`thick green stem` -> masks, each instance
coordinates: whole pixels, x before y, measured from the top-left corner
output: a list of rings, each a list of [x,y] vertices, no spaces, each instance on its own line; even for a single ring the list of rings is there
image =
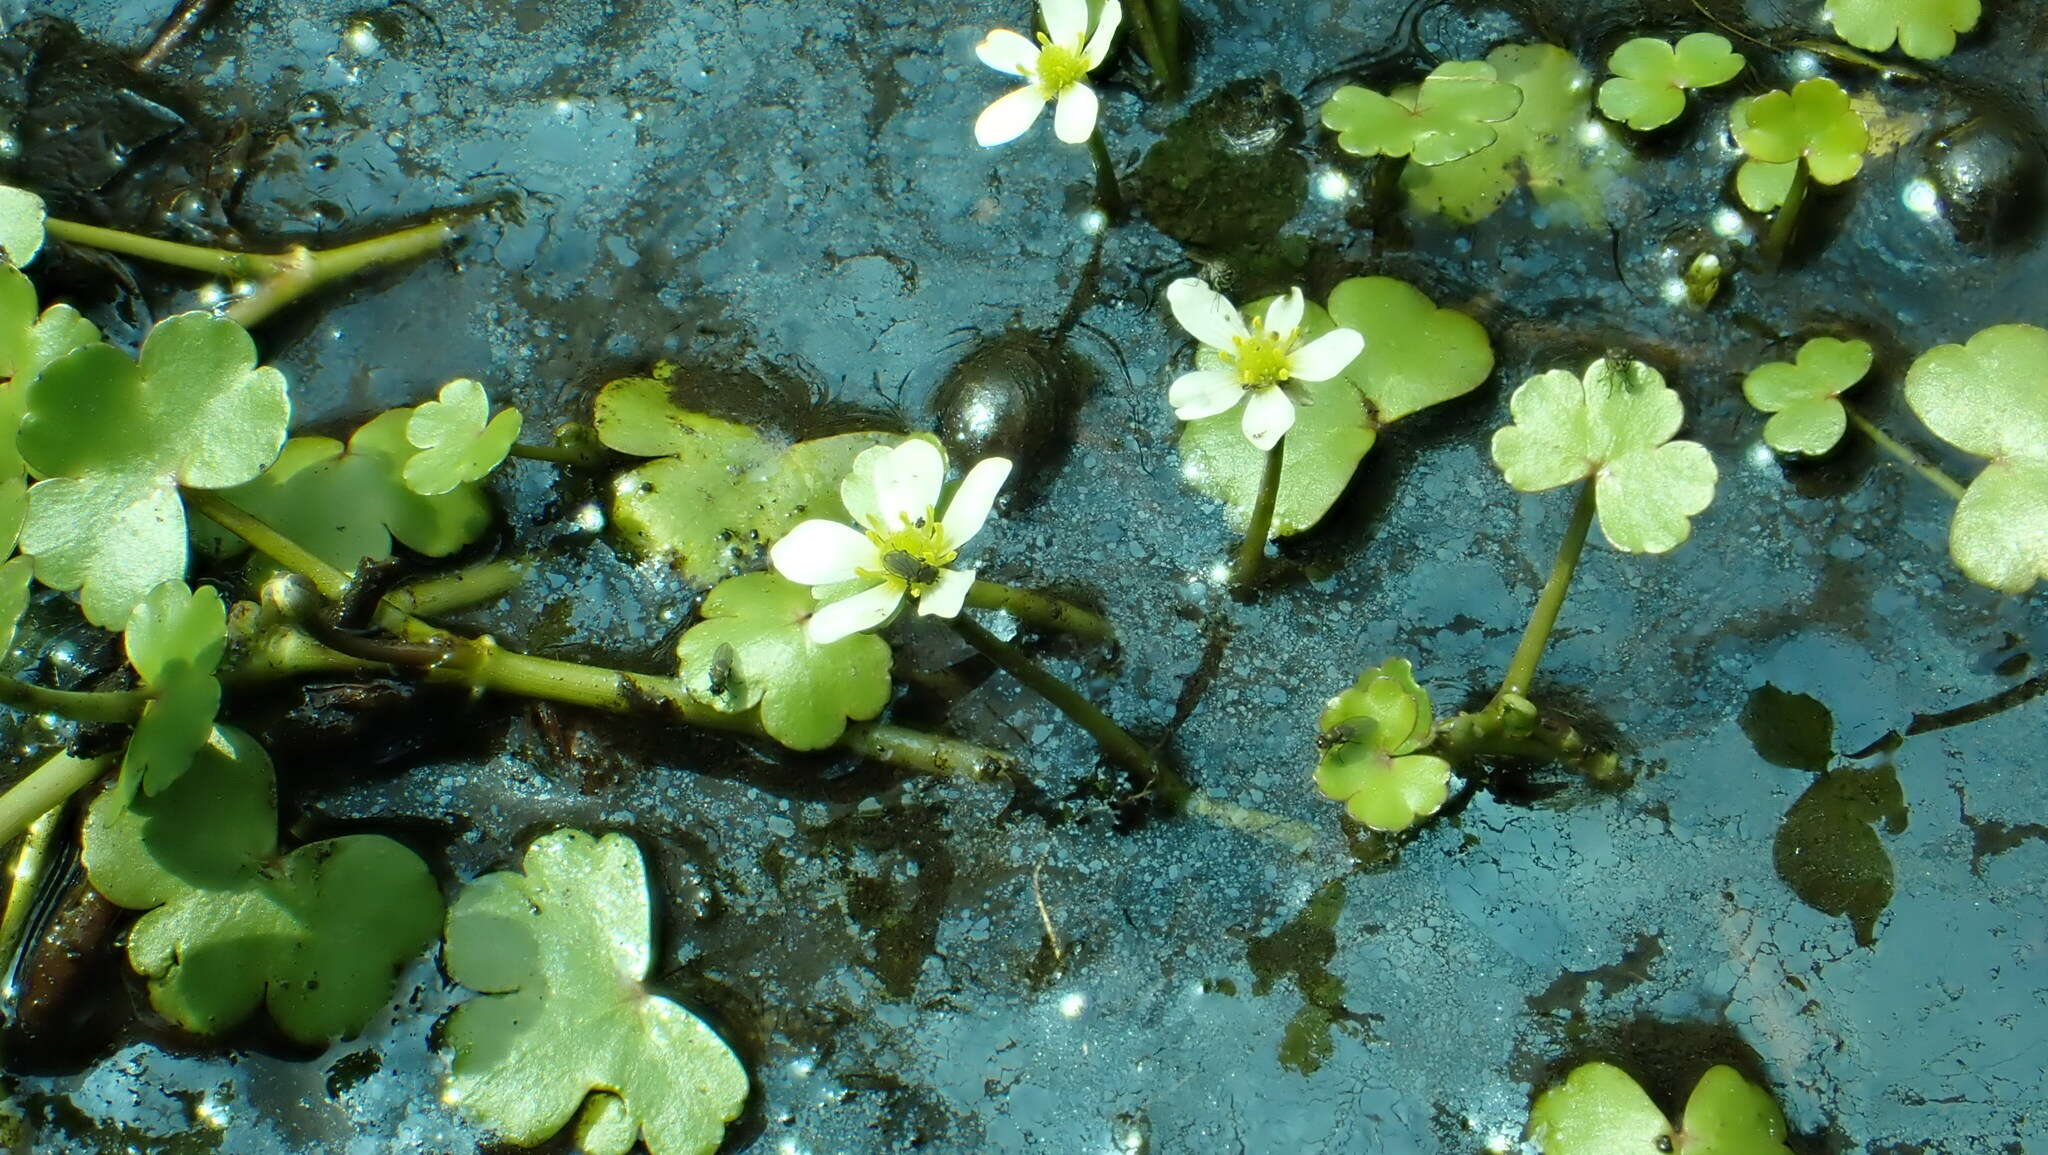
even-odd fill
[[[430,617],[493,601],[516,588],[525,580],[531,568],[526,562],[497,560],[408,583],[387,595],[385,600],[401,611],[423,617]]]
[[[169,241],[58,218],[48,218],[45,223],[47,235],[60,241],[135,257],[156,263],[234,279],[257,279],[278,275],[288,263],[287,256],[247,253]]]
[[[1285,442],[1284,437],[1266,452],[1260,485],[1231,578],[1232,593],[1239,598],[1247,597],[1255,587],[1263,563],[1280,484]]]
[[[39,817],[65,801],[74,793],[99,777],[113,762],[109,756],[81,760],[65,752],[51,757],[27,776],[0,795],[0,844],[10,841]]]
[[[1131,0],[1124,8],[1131,18],[1142,53],[1161,87],[1162,94],[1169,99],[1177,97],[1180,91],[1180,68],[1169,46],[1165,20],[1152,9],[1153,0]],[[1178,37],[1178,11],[1172,17],[1173,36]]]
[[[1578,500],[1552,568],[1501,685],[1500,695],[1527,695],[1548,640],[1561,610],[1596,511],[1594,481],[1589,478],[1582,485]]]
[[[1125,215],[1125,206],[1113,161],[1099,127],[1089,136],[1088,145],[1095,170],[1098,207],[1109,221],[1120,221]]]
[[[51,848],[60,841],[64,807],[60,804],[49,808],[29,823],[7,873],[5,909],[0,915],[0,960],[14,960],[39,890],[52,859]]]
[[[1794,176],[1783,202],[1774,215],[1765,242],[1763,254],[1768,267],[1775,268],[1781,264],[1788,251],[1797,229],[1800,214],[1811,185],[1811,177],[1806,159],[1802,156],[1797,161]]]
[[[31,714],[53,714],[78,722],[109,724],[134,722],[154,696],[144,691],[121,691],[95,692],[63,690],[33,685],[10,678],[0,677],[0,704]]]
[[[1622,780],[1618,756],[1610,750],[1592,746],[1574,726],[1557,718],[1545,717],[1525,696],[1499,694],[1480,711],[1455,715],[1439,725],[1427,751],[1460,766],[1469,766],[1474,760],[1490,757],[1553,762],[1571,767],[1595,783],[1608,784]]]
[[[1009,612],[1020,620],[1040,628],[1073,634],[1095,642],[1114,641],[1114,630],[1106,618],[1061,599],[997,582],[977,580],[967,595],[965,604],[974,608]]]
[[[1156,784],[1168,801],[1178,808],[1188,793],[1188,787],[1147,749],[1091,701],[1035,661],[1021,649],[998,638],[964,614],[950,620],[963,639],[1020,682],[1041,696],[1087,732],[1111,760]]]
[[[1881,450],[1894,458],[1940,490],[1952,500],[1961,500],[1966,487],[1887,434],[1855,409],[1845,405],[1848,421]]]

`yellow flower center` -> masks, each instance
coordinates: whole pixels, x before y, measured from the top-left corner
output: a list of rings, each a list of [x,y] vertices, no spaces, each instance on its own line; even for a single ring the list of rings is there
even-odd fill
[[[866,535],[881,554],[881,568],[877,570],[860,570],[860,576],[871,580],[900,582],[915,596],[920,596],[939,579],[939,571],[957,558],[959,552],[948,545],[943,527],[934,510],[927,510],[924,516],[914,519],[905,518],[898,528],[891,530],[868,529]]]
[[[1041,49],[1036,65],[1036,80],[1046,98],[1054,98],[1085,79],[1089,71],[1089,65],[1081,52],[1075,49],[1052,43],[1044,33],[1038,33]]]
[[[1263,332],[1249,338],[1233,338],[1233,349],[1222,353],[1223,360],[1234,369],[1242,386],[1248,389],[1261,389],[1282,384],[1291,379],[1289,352],[1292,343]]]

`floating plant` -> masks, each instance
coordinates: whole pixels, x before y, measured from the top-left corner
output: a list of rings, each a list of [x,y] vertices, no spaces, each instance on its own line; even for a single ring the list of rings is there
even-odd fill
[[[1737,195],[1751,210],[1775,214],[1764,248],[1767,260],[1778,261],[1787,251],[1811,182],[1833,187],[1860,173],[1869,144],[1869,129],[1839,85],[1826,78],[1808,78],[1788,91],[1777,90],[1737,102],[1730,110],[1730,129],[1747,158],[1736,173]]]
[[[1851,45],[1868,52],[1884,52],[1896,45],[1904,54],[1920,59],[1939,59],[1954,52],[1958,34],[1974,30],[1982,14],[1981,0],[1828,0],[1822,12],[1838,36]]]
[[[1435,813],[1447,799],[1452,765],[1441,757],[1421,752],[1434,733],[1434,717],[1428,694],[1415,681],[1411,664],[1404,658],[1394,658],[1362,674],[1354,685],[1331,699],[1318,720],[1321,755],[1315,774],[1316,785],[1327,798],[1344,803],[1351,818],[1372,829],[1387,832],[1402,830]]]
[[[1608,67],[1615,75],[1600,86],[1597,99],[1601,113],[1639,131],[1655,130],[1677,120],[1685,111],[1687,91],[1718,86],[1735,78],[1747,64],[1724,37],[1710,33],[1692,33],[1673,43],[1653,38],[1637,38],[1624,43],[1609,57]]]
[[[1763,432],[1766,443],[1780,453],[1816,456],[1827,453],[1839,442],[1848,425],[1849,414],[1839,397],[1867,376],[1873,360],[1872,348],[1864,341],[1820,337],[1803,343],[1792,363],[1772,362],[1751,371],[1744,379],[1743,391],[1751,406],[1772,415]]]
[[[1320,114],[1324,125],[1337,133],[1338,146],[1355,155],[1409,158],[1419,165],[1434,166],[1467,157],[1500,139],[1496,125],[1512,117],[1523,103],[1522,90],[1500,81],[1492,66],[1482,62],[1452,61],[1438,65],[1419,85],[1386,95],[1353,85],[1341,86],[1324,105]]]
[[[1681,1125],[1674,1126],[1631,1076],[1611,1064],[1593,1061],[1574,1068],[1563,1081],[1538,1095],[1529,1115],[1528,1138],[1540,1155],[1791,1155],[1783,1114],[1769,1095],[1729,1066],[1714,1066],[1699,1079],[1687,1099]]]
[[[425,497],[448,493],[463,485],[481,481],[502,463],[515,443],[521,427],[521,415],[517,409],[506,409],[491,417],[488,398],[482,386],[473,380],[459,379],[443,386],[436,399],[416,407],[405,424],[406,440],[418,450],[404,465],[400,474],[408,488]]]
[[[193,591],[175,579],[153,589],[131,613],[123,636],[128,659],[152,699],[142,710],[124,755],[121,776],[147,794],[158,794],[182,776],[202,746],[209,741],[223,692],[215,675],[227,646],[226,609],[218,593],[208,587]]]
[[[1054,133],[1063,143],[1088,145],[1095,164],[1102,210],[1112,217],[1121,216],[1122,202],[1113,165],[1099,130],[1100,99],[1087,80],[1107,59],[1123,14],[1119,0],[1105,0],[1093,14],[1086,0],[1040,0],[1039,11],[1044,30],[1035,42],[1009,29],[992,30],[976,47],[977,57],[992,69],[1027,81],[985,108],[973,125],[977,143],[986,148],[1012,142],[1031,128],[1049,103],[1054,105]]]

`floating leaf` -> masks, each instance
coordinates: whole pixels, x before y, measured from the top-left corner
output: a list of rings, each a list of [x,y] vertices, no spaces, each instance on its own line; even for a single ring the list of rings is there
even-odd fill
[[[1950,553],[1963,573],[1977,583],[2012,593],[2023,593],[2048,574],[2048,331],[2028,324],[1991,326],[1962,345],[1942,345],[1923,354],[1908,371],[1906,401],[1933,433],[1963,452],[1990,459],[1958,503],[1950,534]]]
[[[1797,175],[1798,162],[1771,163],[1750,159],[1744,161],[1737,169],[1735,181],[1738,198],[1750,209],[1759,213],[1775,212],[1787,199]]]
[[[1829,0],[1822,13],[1842,40],[1866,52],[1884,52],[1896,43],[1905,54],[1920,59],[1939,59],[1953,52],[1958,34],[1973,30],[1981,15],[1981,0]]]
[[[1638,1083],[1623,1070],[1601,1061],[1576,1066],[1561,1083],[1540,1093],[1531,1109],[1527,1136],[1541,1155],[1790,1155],[1783,1116],[1769,1095],[1727,1065],[1713,1067],[1697,1082],[1685,1106],[1683,1129],[1674,1129]]]
[[[1831,186],[1850,180],[1861,170],[1870,139],[1867,127],[1841,86],[1826,78],[1808,78],[1789,91],[1777,90],[1736,102],[1730,110],[1730,126],[1737,143],[1751,159],[1769,164],[1791,164],[1804,158],[1813,181]]]
[[[1435,813],[1447,799],[1451,767],[1445,759],[1415,752],[1429,742],[1435,725],[1430,698],[1414,679],[1410,662],[1395,657],[1361,675],[1355,684],[1329,701],[1319,719],[1321,756],[1315,772],[1316,785],[1327,798],[1345,803],[1347,811],[1358,822],[1378,831],[1400,831]]]
[[[45,238],[46,209],[42,198],[34,193],[10,186],[0,185],[0,257],[16,268],[27,266],[40,251]]]
[[[453,1052],[448,1100],[464,1113],[518,1146],[534,1146],[560,1130],[587,1099],[579,1134],[600,1140],[585,1150],[620,1151],[619,1139],[636,1131],[652,1155],[710,1154],[744,1104],[749,1081],[737,1058],[710,1027],[679,1005],[645,988],[652,959],[652,927],[645,862],[633,841],[615,833],[601,838],[564,829],[535,840],[525,856],[522,872],[491,873],[465,888],[448,913],[443,962],[452,980],[486,994],[459,1005],[447,1022],[444,1039]]]
[[[1834,720],[1828,708],[1812,696],[1784,691],[1768,683],[1752,691],[1738,722],[1760,757],[1775,765],[1815,773],[1824,772],[1833,755]]]
[[[837,435],[784,446],[745,426],[679,407],[665,382],[651,378],[628,378],[606,384],[595,403],[595,423],[600,441],[618,452],[658,459],[618,475],[614,483],[614,515],[621,532],[642,552],[671,557],[688,580],[709,586],[756,560],[765,546],[805,519],[848,520],[838,494],[838,484],[862,450],[899,441],[898,435],[865,432]]]
[[[1875,770],[1836,770],[1820,775],[1788,810],[1774,840],[1774,866],[1780,878],[1804,904],[1822,913],[1850,918],[1858,943],[1867,947],[1875,942],[1875,925],[1893,897],[1893,865],[1874,827],[1881,821],[1892,835],[1905,831],[1909,814],[1895,771],[1888,765]]]
[[[209,587],[194,591],[174,579],[155,588],[134,608],[123,636],[128,659],[155,698],[145,708],[128,743],[121,770],[122,780],[150,795],[158,794],[183,775],[211,734],[221,699],[221,687],[215,675],[224,653],[226,636],[226,609],[218,593]]]
[[[0,565],[0,655],[4,655],[10,650],[21,619],[29,603],[32,578],[32,560],[17,555]]]
[[[30,489],[22,551],[35,557],[37,578],[53,588],[79,591],[84,613],[94,624],[117,630],[144,595],[163,582],[186,576],[187,523],[179,488],[224,489],[257,477],[279,455],[289,414],[284,377],[275,369],[257,366],[255,345],[239,324],[195,311],[157,324],[144,342],[139,365],[107,345],[89,345],[52,362],[30,385],[17,443],[23,460],[44,479]]]
[[[1475,320],[1456,310],[1438,307],[1420,291],[1402,281],[1385,277],[1348,278],[1330,294],[1327,315],[1333,325],[1358,330],[1366,339],[1366,350],[1342,374],[1370,401],[1377,426],[1383,427],[1415,412],[1469,393],[1490,375],[1495,361],[1486,332]]]
[[[516,440],[521,426],[521,413],[511,407],[490,418],[488,398],[482,386],[474,380],[458,379],[443,386],[436,399],[414,408],[404,430],[409,444],[421,450],[403,465],[403,482],[415,493],[426,496],[446,494],[463,484],[479,482],[502,462]]]
[[[1604,358],[1594,361],[1582,377],[1560,369],[1531,378],[1510,399],[1514,424],[1495,432],[1491,454],[1512,488],[1535,493],[1593,477],[1600,525],[1609,542],[1625,552],[1665,553],[1687,540],[1691,518],[1711,503],[1718,472],[1705,448],[1690,441],[1670,441],[1683,420],[1682,403],[1654,368],[1635,361],[1612,362]]]
[[[1685,109],[1687,91],[1726,84],[1742,71],[1746,62],[1724,37],[1710,33],[1696,33],[1685,36],[1675,44],[1652,38],[1637,38],[1624,43],[1610,56],[1608,66],[1615,75],[1600,86],[1597,103],[1603,114],[1642,132],[1659,128],[1677,119]]]
[[[1351,379],[1341,374],[1321,383],[1293,382],[1288,387],[1296,400],[1295,421],[1281,444],[1283,459],[1271,530],[1274,537],[1298,534],[1314,526],[1337,501],[1377,436],[1371,413]],[[1228,523],[1241,530],[1247,525],[1264,474],[1266,454],[1252,445],[1242,432],[1242,413],[1233,410],[1183,424],[1180,440],[1183,477],[1195,490],[1226,503]],[[1304,344],[1335,328],[1330,315],[1315,302],[1307,302],[1300,331]],[[1259,320],[1276,297],[1252,303],[1245,311]],[[1206,347],[1196,358],[1201,368],[1217,368],[1220,364]]]
[[[1522,90],[1499,80],[1492,66],[1479,62],[1453,61],[1440,64],[1417,86],[1388,96],[1350,84],[1339,88],[1320,111],[1324,125],[1338,133],[1338,146],[1357,156],[1411,157],[1417,165],[1435,166],[1466,157],[1496,142],[1499,134],[1494,125],[1513,116],[1522,104]]]
[[[24,468],[16,446],[16,434],[25,411],[28,385],[50,362],[99,341],[98,329],[68,305],[55,305],[39,314],[36,290],[28,278],[15,269],[0,264],[0,484],[13,484]],[[5,548],[12,548],[13,536],[8,535]]]
[[[757,708],[764,729],[779,742],[794,749],[821,749],[838,740],[848,721],[877,717],[890,699],[892,654],[888,644],[871,633],[856,633],[826,645],[812,643],[803,628],[817,605],[811,590],[769,571],[730,578],[708,593],[701,609],[702,621],[685,632],[679,644],[680,674],[692,695],[723,711],[736,713]]]
[[[1772,362],[1753,370],[1744,380],[1743,391],[1751,406],[1773,415],[1764,430],[1765,441],[1777,452],[1820,456],[1835,447],[1846,429],[1847,415],[1839,396],[1864,378],[1872,365],[1873,351],[1866,342],[1822,337],[1805,342],[1797,352],[1794,363]]]
[[[150,1000],[159,1013],[186,1030],[213,1035],[236,1025],[264,1005],[285,1035],[308,1044],[357,1033],[389,1002],[396,971],[431,943],[443,910],[439,890],[423,861],[409,849],[383,836],[354,835],[317,842],[283,854],[278,846],[274,770],[253,738],[221,726],[182,776],[155,796],[111,789],[92,803],[85,821],[83,857],[92,885],[115,904],[145,911],[128,935],[130,965],[148,980]]]

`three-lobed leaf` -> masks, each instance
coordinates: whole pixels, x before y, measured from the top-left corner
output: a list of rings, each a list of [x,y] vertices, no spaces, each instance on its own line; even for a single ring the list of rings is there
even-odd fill
[[[1460,159],[1492,145],[1500,136],[1494,125],[1512,117],[1523,103],[1522,90],[1501,81],[1491,65],[1471,60],[1440,63],[1418,86],[1387,95],[1349,84],[1337,90],[1320,110],[1323,123],[1338,134],[1338,146],[1357,156],[1408,157],[1421,166],[1436,166]]]
[[[1429,694],[1415,681],[1411,664],[1405,658],[1394,658],[1362,674],[1353,685],[1330,700],[1319,718],[1322,753],[1313,777],[1320,791],[1331,800],[1342,802],[1353,819],[1373,829],[1388,832],[1403,830],[1439,810],[1448,797],[1451,766],[1443,758],[1416,752],[1428,742],[1435,724]]]
[[[226,606],[212,588],[188,589],[182,581],[172,580],[155,587],[135,608],[124,631],[124,645],[130,663],[154,697],[139,718],[125,752],[121,772],[123,782],[152,796],[161,792],[183,775],[212,733],[221,698],[221,687],[215,675],[224,653],[226,637]]]
[[[1786,1129],[1782,1114],[1768,1093],[1748,1081],[1735,1069],[1721,1064],[1709,1069],[1694,1086],[1685,1106],[1682,1128],[1674,1128],[1634,1078],[1605,1061],[1577,1065],[1562,1081],[1539,1094],[1531,1108],[1527,1134],[1538,1155],[1791,1155],[1784,1143]]]
[[[1739,101],[1730,109],[1730,126],[1737,143],[1752,161],[1782,166],[1804,160],[1813,180],[1827,186],[1847,181],[1860,172],[1869,143],[1868,127],[1853,106],[1846,92],[1831,79],[1814,77],[1801,81],[1791,91],[1776,90]],[[1764,181],[1758,192],[1770,186]]]
[[[447,1021],[443,1043],[453,1051],[447,1101],[515,1145],[534,1146],[563,1128],[582,1106],[578,1131],[590,1150],[623,1151],[636,1134],[652,1155],[709,1155],[744,1104],[749,1080],[734,1053],[707,1024],[679,1005],[646,989],[652,958],[652,919],[644,859],[631,838],[561,829],[533,842],[519,871],[490,874],[465,887],[448,912],[443,961],[451,980],[483,994],[460,1005]]]
[[[1874,359],[1871,346],[1865,341],[1820,337],[1807,341],[1799,348],[1792,363],[1774,362],[1760,366],[1745,377],[1742,390],[1750,405],[1772,416],[1764,429],[1765,442],[1778,452],[1814,456],[1826,453],[1838,443],[1847,427],[1847,411],[1838,397],[1866,377]]]
[[[1919,357],[1908,372],[1905,391],[1908,404],[1933,433],[1956,448],[1989,461],[1958,502],[1950,533],[1951,556],[1965,575],[1982,585],[2012,593],[2023,593],[2048,574],[2048,330],[2022,323],[1985,328],[1964,344],[1938,346]]]
[[[877,717],[890,699],[892,653],[887,643],[872,633],[858,633],[822,646],[811,641],[803,627],[818,605],[811,590],[768,571],[730,578],[712,589],[701,606],[702,621],[685,632],[678,646],[681,677],[694,697],[731,714],[757,708],[762,726],[772,738],[796,750],[821,749],[838,740],[848,721]]]
[[[436,398],[413,409],[405,428],[406,440],[419,451],[404,464],[402,475],[407,488],[425,497],[449,493],[459,486],[480,481],[504,460],[521,431],[521,413],[509,407],[491,418],[488,398],[482,386],[472,379],[458,379],[443,386]]]
[[[1684,112],[1688,90],[1718,86],[1731,80],[1745,68],[1745,60],[1724,37],[1710,33],[1692,33],[1673,43],[1643,36],[1620,45],[1609,58],[1609,68],[1615,75],[1600,86],[1597,102],[1602,114],[1640,131],[1654,130],[1675,120]]]
[[[1829,0],[1822,12],[1840,38],[1849,44],[1868,52],[1884,52],[1896,45],[1909,56],[1921,59],[1939,59],[1953,53],[1958,34],[1974,30],[1982,14],[1981,0]]]

